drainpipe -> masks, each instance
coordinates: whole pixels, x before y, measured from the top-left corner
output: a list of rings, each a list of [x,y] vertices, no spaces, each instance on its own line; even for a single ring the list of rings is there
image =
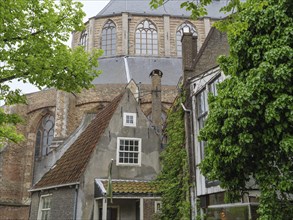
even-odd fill
[[[195,166],[192,159],[192,161],[189,161],[189,164],[192,168],[192,177],[191,182],[192,180],[192,185],[190,190],[190,194],[191,198],[190,197],[191,202],[191,206],[192,210],[191,215],[191,219],[195,220],[197,216],[197,200],[196,185],[195,168],[194,170]],[[183,107],[184,112],[189,114],[190,132],[191,137],[190,144],[192,146],[189,146],[192,152],[188,152],[192,154],[190,155],[195,155],[194,150],[194,144],[193,139],[194,141],[193,130],[192,116],[191,118],[192,111],[189,109],[187,109],[183,103],[181,103],[182,109]],[[187,115],[186,117],[188,117]],[[186,133],[188,133],[187,131]]]
[[[78,185],[76,185],[75,188],[75,199],[74,210],[73,214],[74,212],[74,218],[72,219],[77,219],[77,210],[78,196]]]

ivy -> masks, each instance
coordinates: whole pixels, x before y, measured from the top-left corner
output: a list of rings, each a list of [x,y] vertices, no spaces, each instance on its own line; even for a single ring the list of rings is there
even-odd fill
[[[260,204],[258,209],[259,219],[264,220],[274,219],[279,220],[293,219],[292,195],[293,191],[293,88],[292,74],[293,66],[293,15],[292,11],[293,5],[292,0],[247,0],[242,6],[240,11],[223,22],[216,25],[227,31],[230,48],[229,56],[219,58],[221,68],[228,77],[224,82],[219,85],[218,96],[209,98],[210,112],[205,126],[201,131],[201,139],[207,141],[206,155],[201,165],[202,173],[211,180],[215,179],[220,180],[221,186],[228,190],[228,198],[234,200],[243,193],[255,189],[260,189]],[[251,177],[255,180],[255,185],[247,185]]]
[[[190,188],[189,181],[190,180],[188,164],[187,153],[185,149],[185,140],[184,117],[184,112],[180,104],[185,99],[182,93],[175,101],[173,106],[168,113],[167,122],[167,126],[165,131],[168,141],[167,146],[161,154],[161,158],[162,170],[155,181],[159,187],[159,192],[161,193],[163,202],[162,211],[159,217],[161,219],[167,220],[172,219],[172,220],[181,219],[190,219],[190,212],[189,189]]]

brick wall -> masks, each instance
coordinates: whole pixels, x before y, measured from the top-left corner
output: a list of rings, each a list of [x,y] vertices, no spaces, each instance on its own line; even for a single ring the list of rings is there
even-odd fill
[[[207,42],[203,45],[205,49],[204,51],[200,51],[197,60],[194,73],[194,76],[198,75],[216,66],[217,64],[217,57],[220,55],[227,55],[229,52],[229,47],[226,34],[219,31],[214,28],[210,30],[212,31],[208,34],[209,41]]]
[[[17,206],[1,205],[0,203],[0,219],[3,220],[23,220],[28,219],[29,215],[29,206]]]
[[[151,220],[158,219],[158,214],[155,213],[155,201],[160,201],[157,199],[144,199],[144,220]]]

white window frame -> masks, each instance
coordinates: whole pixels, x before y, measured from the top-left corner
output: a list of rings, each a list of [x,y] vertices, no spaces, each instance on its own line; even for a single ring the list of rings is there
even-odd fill
[[[40,198],[38,213],[38,218],[36,219],[41,220],[42,220],[42,215],[43,211],[49,211],[49,217],[50,215],[52,200],[52,194],[45,194],[47,195],[42,195]],[[49,208],[43,208],[44,199],[47,197],[51,197],[50,206]]]
[[[162,207],[162,201],[155,201],[155,213],[161,213]],[[160,205],[160,209],[158,209],[158,205]]]
[[[136,120],[137,116],[136,113],[125,113],[127,112],[123,113],[123,126],[132,127],[136,127]],[[133,123],[131,123],[127,122],[127,118],[128,116],[133,117]]]
[[[142,139],[140,138],[124,137],[117,137],[117,148],[116,161],[116,165],[121,166],[141,166],[141,149]],[[138,151],[128,151],[129,153],[133,152],[134,153],[138,153],[138,163],[125,163],[119,162],[120,156],[120,140],[134,140],[138,141]],[[126,153],[128,152],[126,151],[121,151]]]

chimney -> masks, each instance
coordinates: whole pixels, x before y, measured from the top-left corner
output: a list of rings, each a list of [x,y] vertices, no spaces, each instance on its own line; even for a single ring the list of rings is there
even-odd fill
[[[152,82],[152,88],[151,92],[152,96],[152,122],[156,129],[160,134],[162,126],[161,117],[162,110],[161,97],[161,78],[163,74],[160,70],[156,69],[150,73],[150,75]]]
[[[187,79],[192,76],[192,74],[194,70],[195,65],[194,64],[197,53],[197,36],[193,36],[193,34],[189,32],[184,32],[181,40],[182,44],[182,56],[183,76],[183,80],[185,83]]]

